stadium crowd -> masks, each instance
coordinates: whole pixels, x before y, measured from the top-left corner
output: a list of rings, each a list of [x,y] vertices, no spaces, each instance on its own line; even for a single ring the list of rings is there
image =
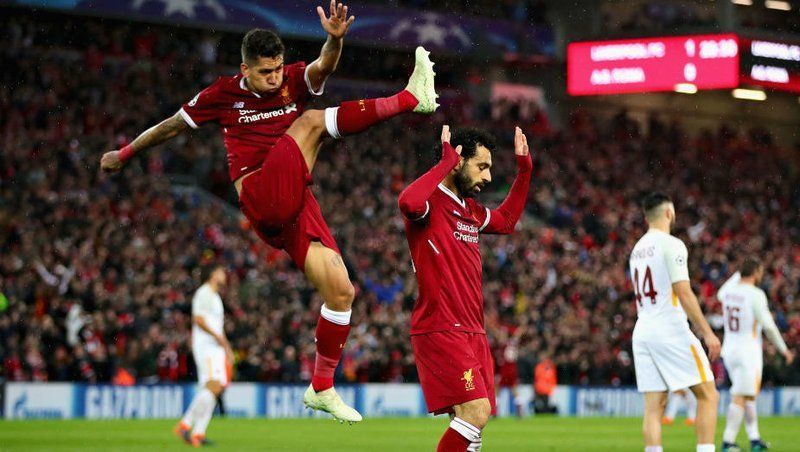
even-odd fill
[[[314,358],[313,330],[321,301],[284,254],[261,244],[232,206],[176,184],[167,174],[182,173],[225,198],[231,195],[220,134],[211,128],[182,137],[166,147],[136,158],[119,176],[98,173],[99,156],[175,110],[225,68],[217,63],[215,41],[195,31],[158,28],[136,34],[91,19],[41,25],[16,14],[2,19],[11,38],[0,43],[0,209],[0,377],[9,380],[115,382],[192,381],[193,367],[189,352],[190,306],[202,263],[221,262],[229,268],[230,282],[223,296],[226,306],[226,331],[235,350],[237,380],[296,382],[309,380]],[[678,213],[677,235],[688,243],[695,287],[711,322],[721,329],[716,289],[747,254],[759,256],[769,268],[764,283],[780,327],[795,350],[800,344],[800,224],[795,213],[800,207],[797,151],[777,147],[766,130],[739,131],[724,126],[692,136],[683,130],[680,121],[655,117],[641,125],[623,112],[606,122],[585,111],[574,111],[563,130],[526,124],[535,154],[535,172],[526,216],[513,236],[483,237],[486,322],[492,342],[501,353],[509,337],[517,339],[521,380],[530,382],[536,362],[551,357],[557,366],[560,384],[634,384],[630,339],[635,319],[634,300],[626,272],[628,253],[645,228],[637,204],[642,194],[656,187],[674,196]],[[396,199],[403,186],[431,165],[439,125],[488,124],[502,145],[495,157],[493,188],[501,195],[514,177],[511,138],[520,111],[505,107],[493,118],[488,107],[461,99],[460,108],[445,108],[431,118],[403,117],[358,136],[327,144],[315,169],[315,191],[357,287],[352,333],[337,378],[343,381],[416,381],[408,334],[409,316],[416,292]],[[800,384],[800,367],[783,368],[771,345],[766,346],[764,384]],[[81,26],[85,33],[73,38],[69,26]],[[366,64],[379,73],[386,61]],[[722,366],[714,366],[722,382]]]

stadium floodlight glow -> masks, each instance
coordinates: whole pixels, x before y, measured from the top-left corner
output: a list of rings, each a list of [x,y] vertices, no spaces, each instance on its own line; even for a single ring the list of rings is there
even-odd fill
[[[698,90],[697,86],[693,84],[689,83],[680,83],[675,85],[674,91],[678,93],[689,94],[695,94]]]
[[[748,6],[752,6],[753,4],[752,0],[731,0],[732,3],[737,5]]]
[[[791,6],[789,2],[781,0],[765,0],[765,7],[769,9],[773,9],[778,10],[787,11],[791,10]]]
[[[732,91],[732,96],[735,98],[745,100],[764,101],[767,97],[765,92],[761,90],[757,90],[737,88]]]

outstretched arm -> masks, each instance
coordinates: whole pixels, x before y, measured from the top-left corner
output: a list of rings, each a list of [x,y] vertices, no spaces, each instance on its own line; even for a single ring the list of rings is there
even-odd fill
[[[766,296],[755,298],[753,304],[754,315],[757,321],[761,323],[765,334],[768,338],[776,347],[780,354],[784,356],[790,365],[793,360],[793,355],[782,338],[779,330],[769,310]]]
[[[334,72],[338,64],[339,59],[341,55],[343,44],[343,37],[347,32],[349,27],[356,18],[353,16],[347,17],[348,7],[340,3],[337,5],[336,0],[331,0],[330,5],[330,17],[326,17],[324,9],[318,6],[317,10],[322,27],[328,34],[327,40],[323,46],[319,57],[308,66],[307,74],[310,87],[314,92],[320,92],[328,76]]]
[[[449,142],[450,138],[449,126],[445,125],[442,130],[442,156],[440,162],[419,178],[406,187],[400,195],[398,200],[399,208],[406,218],[416,221],[425,217],[429,209],[428,200],[435,191],[438,185],[458,164],[460,160],[461,146],[453,149]]]
[[[150,128],[141,134],[129,144],[121,149],[105,153],[101,159],[101,169],[105,171],[115,172],[121,169],[124,165],[126,161],[133,157],[134,154],[164,142],[176,136],[188,128],[188,124],[178,112],[175,115]]]
[[[533,166],[526,137],[518,126],[515,132],[515,150],[518,173],[506,198],[497,209],[490,210],[488,222],[482,232],[492,234],[508,234],[512,232],[524,209],[529,189]]]

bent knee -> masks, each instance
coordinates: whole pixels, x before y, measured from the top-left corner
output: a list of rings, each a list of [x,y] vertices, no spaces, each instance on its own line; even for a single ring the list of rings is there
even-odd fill
[[[325,115],[324,110],[312,110],[314,109],[306,111],[293,122],[291,129],[302,130],[308,133],[316,131],[316,132],[321,133],[325,128]]]
[[[355,288],[348,278],[343,281],[337,282],[336,286],[328,301],[329,307],[334,310],[341,311],[345,311],[350,310],[355,296]]]
[[[480,429],[484,428],[488,422],[491,415],[491,406],[488,399],[480,399],[478,400],[472,401],[462,405],[462,412],[459,417]]]
[[[219,381],[215,380],[210,380],[205,385],[208,390],[212,392],[215,396],[219,396],[222,392],[224,388],[223,386]]]
[[[715,386],[713,382],[706,382],[698,385],[694,391],[695,397],[699,400],[706,400],[710,401],[715,402],[719,400],[719,393]]]

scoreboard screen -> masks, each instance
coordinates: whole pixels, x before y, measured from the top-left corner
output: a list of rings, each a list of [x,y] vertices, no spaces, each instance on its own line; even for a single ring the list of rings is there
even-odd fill
[[[773,89],[800,93],[800,44],[761,39],[752,39],[742,38],[740,42],[741,56],[741,81],[746,84],[762,86]]]
[[[570,96],[671,91],[679,84],[691,84],[700,89],[736,88],[739,82],[739,39],[733,34],[700,35],[569,43],[567,50],[567,89]]]

